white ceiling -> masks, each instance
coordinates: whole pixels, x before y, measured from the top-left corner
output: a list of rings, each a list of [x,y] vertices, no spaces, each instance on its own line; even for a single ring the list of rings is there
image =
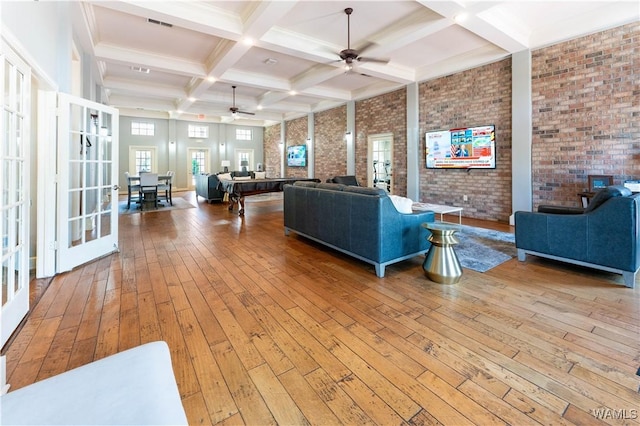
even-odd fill
[[[408,84],[447,75],[501,59],[524,49],[533,49],[640,19],[640,2],[634,1],[343,1],[174,1],[102,1],[78,3],[80,12],[74,19],[74,29],[80,41],[96,62],[97,80],[104,89],[108,104],[121,109],[122,114],[223,122],[231,122],[232,86],[236,86],[236,107],[256,115],[240,114],[242,124],[269,125],[397,89]],[[367,47],[361,54],[368,58],[385,59],[388,63],[356,62],[352,72],[346,72],[338,53],[347,47],[347,6],[352,8],[350,42],[352,50]],[[141,73],[131,68],[146,68],[149,73]],[[169,24],[149,23],[149,19]],[[253,44],[245,44],[247,38],[253,39]]]

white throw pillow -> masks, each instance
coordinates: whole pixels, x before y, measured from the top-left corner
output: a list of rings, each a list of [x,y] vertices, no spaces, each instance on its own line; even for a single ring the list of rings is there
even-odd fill
[[[236,181],[245,180],[251,180],[251,176],[237,176],[232,179],[234,180],[238,180]]]
[[[231,174],[229,173],[221,173],[217,175],[217,176],[219,180],[232,180]]]
[[[411,199],[395,195],[388,195],[398,212],[402,213],[407,214],[413,213],[412,206],[413,202]]]
[[[254,172],[255,179],[265,179],[266,177],[266,172]]]

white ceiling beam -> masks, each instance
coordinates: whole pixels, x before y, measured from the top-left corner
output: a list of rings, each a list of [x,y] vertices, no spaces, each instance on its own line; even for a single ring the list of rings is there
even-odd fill
[[[486,20],[490,13],[490,9],[500,3],[492,2],[473,2],[469,8],[465,8],[462,3],[451,1],[423,0],[418,0],[421,4],[471,32],[510,53],[517,52],[528,48],[528,44],[521,34],[508,34],[502,28],[501,22],[509,18],[503,16],[500,22],[490,22]],[[486,16],[482,20],[478,15]],[[463,20],[463,14],[466,15]]]
[[[239,40],[242,34],[243,24],[240,16],[226,9],[214,6],[211,2],[193,1],[104,1],[92,1],[96,5],[147,19],[151,18],[178,26],[218,37]]]
[[[144,95],[148,95],[161,98],[182,98],[186,96],[185,91],[174,86],[154,84],[138,80],[129,80],[111,77],[104,78],[104,87],[112,91],[122,91]]]
[[[197,76],[201,77],[206,75],[206,71],[203,64],[174,57],[167,57],[150,53],[127,48],[100,43],[95,46],[95,53],[96,59],[114,62],[131,66],[141,66],[152,70],[157,70],[180,75],[193,76]]]

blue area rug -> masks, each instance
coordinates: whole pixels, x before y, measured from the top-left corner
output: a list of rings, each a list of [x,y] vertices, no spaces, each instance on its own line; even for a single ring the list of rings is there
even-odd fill
[[[514,234],[481,228],[461,225],[461,230],[455,234],[460,243],[455,246],[455,250],[461,264],[465,268],[471,269],[480,272],[485,272],[498,265],[516,256],[517,252],[515,246],[515,238]]]

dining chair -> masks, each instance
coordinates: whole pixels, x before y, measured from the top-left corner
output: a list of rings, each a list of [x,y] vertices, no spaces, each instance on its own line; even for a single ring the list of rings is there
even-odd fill
[[[163,199],[171,205],[173,205],[172,200],[172,180],[174,175],[174,171],[167,171],[166,175],[162,177],[161,182],[159,182],[157,190],[159,195],[160,199]]]
[[[130,209],[131,202],[140,202],[140,196],[139,198],[140,190],[140,184],[131,184],[131,180],[129,172],[125,172],[125,177],[127,181],[128,194],[127,199],[127,209]]]
[[[140,188],[141,210],[144,210],[144,207],[147,202],[153,202],[155,208],[157,208],[158,194],[158,173],[145,173],[140,175]]]

